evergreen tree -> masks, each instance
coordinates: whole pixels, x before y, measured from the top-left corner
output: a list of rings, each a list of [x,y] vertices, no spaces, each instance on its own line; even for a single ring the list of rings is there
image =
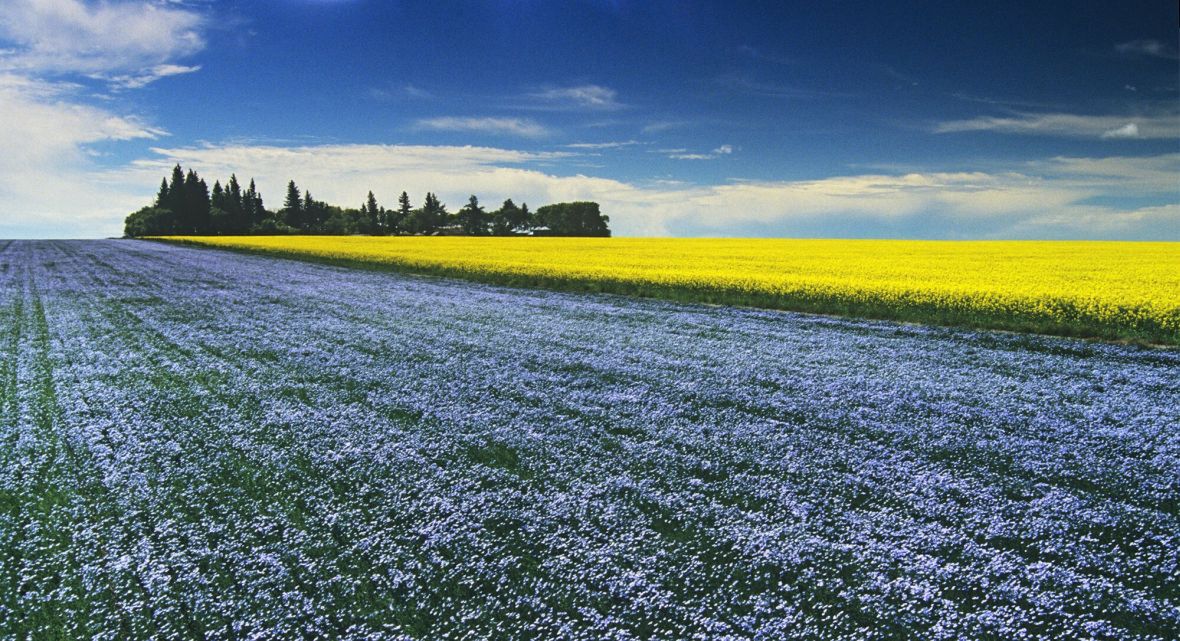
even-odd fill
[[[172,211],[175,215],[176,222],[180,225],[185,225],[183,214],[184,204],[186,200],[185,195],[185,175],[180,165],[176,164],[172,170],[171,179],[167,193],[167,200],[163,207]]]
[[[210,194],[206,183],[191,168],[185,177],[184,186],[184,200],[180,217],[185,226],[184,233],[199,234],[206,234],[209,230],[210,206]]]
[[[167,177],[162,179],[161,185],[154,203],[154,208],[166,208],[169,202],[169,190]]]
[[[405,224],[409,232],[417,234],[429,235],[437,232],[447,221],[447,215],[446,208],[432,192],[427,192],[422,208],[413,210],[409,215]],[[408,203],[408,199],[404,202]]]
[[[425,198],[423,209],[424,233],[434,233],[447,224],[449,216],[445,206],[432,192],[428,192]]]
[[[475,195],[471,195],[468,203],[456,213],[456,220],[463,234],[468,235],[487,235],[489,218],[483,207],[480,206],[478,199]]]
[[[377,235],[381,233],[380,211],[375,196],[370,189],[365,205],[361,208],[365,216],[365,229],[363,233]]]
[[[302,217],[303,200],[300,191],[293,179],[288,185],[286,198],[284,202],[284,206],[280,212],[283,221],[289,226],[298,228]]]
[[[305,189],[304,194],[302,210],[298,224],[291,225],[302,232],[306,232],[312,227],[314,213],[316,209],[316,203],[309,191]]]
[[[226,187],[226,193],[228,200],[228,205],[231,212],[240,214],[244,211],[244,207],[242,191],[235,174],[232,174]]]
[[[520,224],[514,229],[519,232],[525,233],[537,226],[534,214],[529,209],[527,203],[521,203],[519,217]]]
[[[267,213],[264,208],[261,196],[257,190],[253,177],[243,197],[243,207],[247,223],[246,228],[252,229],[259,224],[265,218]]]
[[[391,225],[391,233],[403,233],[406,231],[405,227],[413,210],[410,199],[407,192],[403,191],[399,198],[399,207],[393,217],[393,221]]]
[[[309,232],[321,232],[325,224],[332,214],[331,207],[322,201],[317,201],[311,196],[310,192],[305,192],[302,231]]]
[[[226,197],[219,180],[217,179],[211,192],[210,202],[212,207],[215,207],[224,210],[226,209]]]

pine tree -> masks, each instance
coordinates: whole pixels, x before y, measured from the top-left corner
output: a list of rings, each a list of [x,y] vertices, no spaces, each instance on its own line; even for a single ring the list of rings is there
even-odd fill
[[[413,211],[410,199],[407,192],[403,191],[398,199],[399,207],[394,216],[394,219],[391,225],[391,233],[403,233],[407,231],[406,226],[412,212]]]
[[[366,202],[362,209],[365,213],[367,233],[377,235],[381,233],[381,225],[379,213],[379,208],[375,196],[371,190],[368,193]]]
[[[430,234],[435,232],[449,223],[449,216],[445,206],[440,201],[434,193],[428,192],[426,195],[418,226],[420,232]]]
[[[185,195],[185,175],[180,165],[176,164],[173,169],[167,195],[167,200],[163,207],[170,210],[175,214],[174,220],[176,220],[178,225],[184,226],[185,222],[183,209],[186,200]]]
[[[169,201],[169,190],[167,177],[162,179],[161,185],[154,204],[155,208],[166,208]]]
[[[257,191],[254,179],[252,178],[248,188],[243,197],[243,207],[246,213],[247,229],[251,229],[260,223],[266,215],[261,196]]]
[[[184,226],[184,234],[196,234],[198,225],[199,193],[198,178],[193,170],[189,169],[185,175],[183,186],[183,199],[178,214]]]
[[[302,211],[303,203],[301,194],[295,182],[291,180],[288,185],[286,197],[282,211],[284,221],[289,225],[293,227],[297,227],[302,217]]]
[[[467,235],[486,235],[488,232],[488,217],[485,211],[479,204],[478,198],[474,195],[470,195],[468,204],[459,210],[456,215],[456,219],[463,233]]]
[[[297,224],[291,225],[304,232],[308,231],[312,223],[317,204],[309,190],[305,190],[303,202],[302,213]]]
[[[187,224],[191,229],[191,233],[200,235],[210,233],[210,194],[206,182],[194,171],[190,169],[185,180],[185,212]]]
[[[242,192],[238,181],[235,174],[232,173],[226,187],[226,193],[228,200],[229,211],[240,214],[244,209]]]

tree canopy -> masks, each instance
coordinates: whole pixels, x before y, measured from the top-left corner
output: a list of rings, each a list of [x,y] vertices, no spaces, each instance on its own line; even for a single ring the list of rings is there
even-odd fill
[[[185,170],[177,163],[169,177],[163,178],[154,203],[126,216],[124,234],[129,237],[168,235],[320,234],[521,236],[528,235],[573,236],[609,236],[608,217],[600,214],[597,202],[558,203],[539,208],[534,215],[523,202],[519,207],[509,198],[496,211],[488,211],[473,194],[465,205],[453,214],[434,192],[427,192],[421,207],[414,207],[407,192],[400,193],[397,209],[387,209],[380,205],[376,195],[370,190],[359,208],[343,208],[315,199],[309,190],[301,189],[294,180],[289,180],[282,208],[276,211],[267,210],[252,178],[244,191],[235,173],[225,181],[215,180],[212,188],[192,169]]]

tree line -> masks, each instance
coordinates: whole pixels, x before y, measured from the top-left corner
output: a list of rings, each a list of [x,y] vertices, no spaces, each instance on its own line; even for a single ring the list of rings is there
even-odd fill
[[[428,192],[421,207],[414,207],[406,191],[401,192],[396,209],[388,209],[380,205],[371,190],[359,208],[344,208],[316,200],[308,190],[300,190],[294,180],[289,181],[282,209],[267,210],[252,178],[244,190],[233,173],[224,186],[218,179],[211,188],[192,168],[186,171],[177,163],[170,177],[163,178],[154,203],[128,215],[125,222],[125,235],[129,237],[164,235],[269,235],[288,234],[363,235],[584,236],[610,237],[609,217],[601,214],[598,203],[582,201],[550,204],[531,212],[526,202],[518,206],[508,198],[497,210],[488,211],[473,194],[467,204],[451,213],[434,193]]]

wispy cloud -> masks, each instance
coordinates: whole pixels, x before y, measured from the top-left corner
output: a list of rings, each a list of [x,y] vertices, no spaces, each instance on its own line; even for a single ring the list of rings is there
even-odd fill
[[[601,150],[602,149],[614,149],[632,146],[642,144],[634,140],[628,140],[626,141],[619,141],[592,143],[574,143],[565,145],[567,148],[576,149]]]
[[[1131,122],[1119,127],[1106,131],[1100,137],[1104,139],[1119,138],[1139,138],[1139,129],[1137,123]]]
[[[528,94],[533,107],[559,109],[597,110],[601,111],[622,109],[624,105],[617,101],[617,92],[613,89],[598,85],[588,84],[576,86],[548,88]]]
[[[985,116],[971,119],[941,122],[933,127],[933,133],[951,133],[985,131],[1013,134],[1108,139],[1140,138],[1145,139],[1172,139],[1180,137],[1180,113],[1149,115],[1084,115],[1061,113],[1019,113],[1014,115],[1001,117]]]
[[[154,2],[84,3],[77,0],[8,0],[0,16],[0,36],[15,46],[0,57],[0,69],[41,74],[80,74],[110,79],[118,86],[119,78],[152,76],[145,72],[200,51],[206,45],[201,32],[205,21],[201,15],[182,6]]]
[[[660,120],[649,123],[642,128],[642,133],[647,134],[658,133],[671,130],[685,128],[693,126],[694,122],[683,120]]]
[[[1154,39],[1139,39],[1117,44],[1114,49],[1119,54],[1130,56],[1152,57],[1173,60],[1180,60],[1180,53],[1177,48]]]
[[[16,220],[0,218],[0,235],[34,234],[89,235],[118,232],[117,219],[142,202],[138,195],[145,186],[120,182],[120,178],[100,174],[98,144],[163,137],[167,132],[134,113],[118,112],[122,101],[94,104],[97,97],[82,89],[86,79],[102,81],[114,93],[137,89],[163,78],[196,72],[200,65],[182,64],[183,59],[204,49],[207,20],[186,3],[137,0],[82,2],[78,0],[5,0],[0,11],[0,118],[0,199],[6,211],[21,212]]]
[[[536,122],[529,119],[497,117],[437,117],[418,120],[416,124],[416,128],[437,131],[469,132],[493,135],[507,135],[534,138],[538,138],[550,135],[550,130]]]
[[[668,154],[668,158],[678,160],[711,160],[723,156],[732,154],[735,148],[731,145],[725,144],[714,149],[709,153],[690,153],[685,149],[661,150]]]
[[[114,76],[107,78],[115,89],[122,90],[141,88],[162,78],[196,72],[200,70],[201,66],[190,66],[171,64],[161,64],[137,74],[129,74]]]
[[[920,84],[917,79],[896,69],[892,66],[883,64],[878,66],[882,73],[888,77],[903,84],[910,86],[917,86]]]
[[[0,129],[0,202],[4,203],[0,217],[0,236],[27,235],[26,229],[39,230],[32,233],[72,236],[117,233],[112,220],[137,206],[135,187],[113,187],[109,181],[96,179],[91,144],[158,138],[167,133],[134,116],[124,115],[78,102],[79,87],[69,83],[46,81],[0,72],[0,110],[5,124]]]
[[[429,91],[411,84],[406,84],[396,87],[376,87],[369,90],[370,97],[382,101],[392,101],[408,99],[417,100],[429,100],[435,97],[433,93]]]

